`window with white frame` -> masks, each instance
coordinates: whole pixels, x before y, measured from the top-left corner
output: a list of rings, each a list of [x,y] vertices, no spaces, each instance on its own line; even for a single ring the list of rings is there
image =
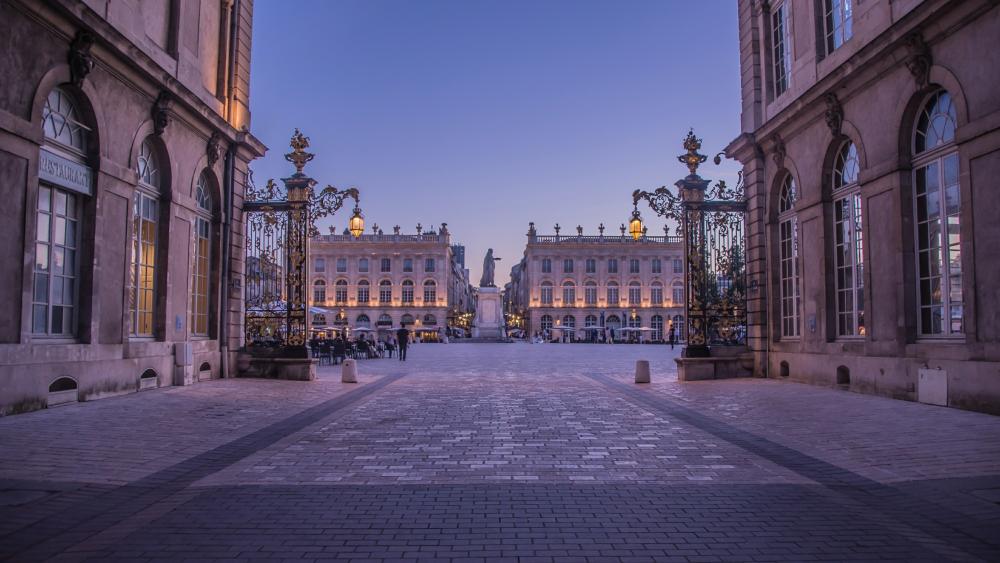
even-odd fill
[[[941,90],[931,95],[924,105],[918,117],[914,133],[914,200],[915,248],[917,260],[918,328],[921,336],[940,336],[959,335],[964,332],[963,279],[960,229],[961,211],[958,152],[955,144],[956,112],[951,96],[947,91]]]
[[[837,330],[837,336],[865,336],[864,305],[864,288],[862,202],[858,181],[859,165],[857,150],[853,142],[847,140],[839,149],[834,163],[833,176],[834,236]]]
[[[326,299],[326,282],[323,280],[316,280],[313,285],[313,302],[316,304],[321,304],[325,303]]]
[[[359,305],[367,304],[370,300],[370,284],[368,280],[359,280],[357,288],[357,301]]]
[[[552,305],[553,301],[553,285],[549,282],[542,282],[540,289],[540,297],[542,305]]]
[[[609,282],[606,290],[607,304],[610,306],[619,304],[619,285],[615,282]]]
[[[651,319],[650,327],[653,331],[651,335],[652,340],[656,341],[663,340],[664,330],[664,321],[663,316],[659,315],[654,315]]]
[[[412,304],[414,301],[414,284],[412,280],[404,280],[402,283],[402,290],[401,299],[403,303],[408,304]]]
[[[342,305],[347,303],[348,293],[348,282],[342,279],[335,282],[335,301],[338,305]]]
[[[775,99],[788,89],[791,70],[791,45],[789,29],[789,8],[790,2],[785,1],[771,7],[771,17],[772,74],[773,94]]]
[[[379,303],[386,304],[391,303],[392,299],[392,285],[391,281],[387,280],[382,280],[379,284]]]
[[[553,320],[552,316],[548,315],[542,315],[540,322],[540,326],[541,330],[546,331],[551,330],[553,326]]]
[[[628,292],[629,305],[636,306],[641,305],[641,286],[639,282],[634,281],[629,283]]]
[[[593,306],[597,304],[597,287],[596,283],[592,281],[585,282],[585,304],[589,306]]]
[[[598,317],[595,315],[586,315],[584,326],[587,328],[594,327],[598,326]]]
[[[852,6],[853,0],[823,0],[824,12],[824,24],[826,55],[830,54],[852,37]]]
[[[137,161],[138,187],[133,197],[133,213],[131,261],[131,288],[129,297],[130,313],[130,335],[135,336],[153,336],[157,286],[158,238],[161,184],[161,164],[154,150],[151,138],[141,143]]]
[[[192,272],[191,318],[191,330],[194,335],[207,336],[209,331],[209,308],[210,304],[209,287],[211,244],[211,222],[212,206],[210,180],[207,171],[203,171],[199,176],[196,186],[196,193],[197,215],[194,222],[195,229]]]
[[[565,307],[572,307],[576,305],[575,288],[574,282],[569,281],[563,282],[562,293],[562,305]]]
[[[562,319],[562,328],[570,330],[575,329],[576,324],[574,315],[564,315]]]
[[[423,301],[425,305],[432,305],[436,304],[437,299],[436,292],[436,282],[433,280],[427,280],[424,282],[423,297]]]
[[[793,177],[787,173],[779,191],[778,206],[779,282],[782,337],[800,337],[800,300],[798,230],[797,219],[794,207],[798,197],[796,185]]]
[[[663,288],[661,282],[653,282],[650,289],[650,300],[652,305],[657,306],[662,305],[663,301]]]

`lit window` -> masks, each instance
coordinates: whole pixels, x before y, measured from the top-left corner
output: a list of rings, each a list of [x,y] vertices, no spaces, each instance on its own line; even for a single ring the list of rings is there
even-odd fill
[[[563,294],[562,304],[566,307],[571,307],[575,306],[576,299],[575,294],[575,286],[572,282],[568,281],[564,282],[562,290]]]
[[[641,285],[637,282],[630,282],[628,289],[629,304],[635,306],[641,305]]]
[[[607,289],[607,302],[609,306],[615,305],[619,305],[619,288],[617,283],[613,282],[609,282]]]
[[[597,288],[596,283],[592,281],[588,281],[585,285],[585,302],[587,306],[592,306],[597,304]]]
[[[192,281],[191,326],[192,334],[204,336],[208,335],[209,315],[209,284],[211,248],[211,234],[210,230],[212,207],[209,173],[203,171],[198,180],[196,187],[197,216],[194,223],[195,231],[193,256]]]
[[[847,141],[841,146],[835,161],[833,174],[834,238],[837,326],[837,336],[861,336],[865,335],[864,306],[863,232],[862,225],[862,202],[858,177],[859,168],[857,151],[853,142]]]
[[[391,303],[392,299],[392,286],[391,281],[387,280],[382,280],[379,284],[379,302],[383,304]]]
[[[358,282],[357,293],[357,300],[359,304],[367,304],[370,300],[370,283],[366,280],[361,280]]]
[[[424,293],[423,300],[425,305],[432,305],[436,304],[437,299],[436,294],[436,282],[433,280],[426,280],[424,283]]]
[[[540,296],[542,305],[552,305],[553,301],[553,288],[551,282],[543,282],[540,289]]]
[[[786,175],[779,194],[778,210],[779,250],[779,281],[782,336],[789,337],[798,337],[800,333],[800,314],[799,251],[798,246],[797,221],[794,206],[798,196],[794,180],[790,175]]]
[[[348,288],[348,284],[346,280],[338,280],[335,284],[335,302],[340,305],[347,303]]]
[[[157,251],[159,220],[159,200],[161,188],[161,165],[155,153],[150,138],[141,143],[137,161],[138,187],[133,199],[133,214],[131,256],[131,289],[129,295],[130,325],[130,334],[134,336],[153,336],[154,332],[153,318],[156,301]]]
[[[654,282],[651,286],[650,293],[650,300],[652,305],[662,305],[663,301],[663,289],[662,285],[658,282]]]
[[[315,280],[313,287],[313,302],[316,304],[324,304],[326,300],[326,282],[323,280]]]
[[[413,281],[409,280],[404,280],[402,283],[402,291],[401,298],[403,303],[410,304],[414,303],[414,285]]]

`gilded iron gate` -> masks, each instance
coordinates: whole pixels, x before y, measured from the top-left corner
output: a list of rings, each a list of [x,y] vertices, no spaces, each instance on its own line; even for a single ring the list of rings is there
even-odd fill
[[[697,167],[707,159],[697,152],[701,147],[701,142],[691,131],[684,141],[685,153],[677,158],[688,167],[690,174],[676,183],[678,195],[673,194],[665,186],[651,192],[637,190],[633,193],[634,217],[639,220],[638,201],[645,200],[658,215],[678,222],[677,234],[684,236],[685,278],[686,345],[684,353],[686,357],[704,357],[710,355],[711,346],[741,346],[746,344],[747,328],[746,203],[741,172],[736,188],[729,189],[723,180],[709,188],[709,181],[697,176]]]

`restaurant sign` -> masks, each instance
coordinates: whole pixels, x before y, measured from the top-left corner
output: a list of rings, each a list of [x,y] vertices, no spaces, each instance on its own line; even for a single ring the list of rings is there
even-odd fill
[[[41,148],[39,160],[39,179],[86,195],[93,195],[93,175],[90,167],[70,160]]]

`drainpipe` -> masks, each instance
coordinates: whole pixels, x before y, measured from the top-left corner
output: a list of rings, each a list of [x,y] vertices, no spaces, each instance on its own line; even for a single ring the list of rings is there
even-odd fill
[[[219,317],[219,330],[221,361],[221,373],[223,377],[229,377],[229,329],[230,325],[228,315],[230,310],[229,303],[230,298],[231,234],[232,223],[231,218],[234,189],[235,153],[236,147],[235,143],[231,143],[225,155],[223,184],[224,196],[224,202],[222,222],[222,265],[220,276],[221,311]]]

